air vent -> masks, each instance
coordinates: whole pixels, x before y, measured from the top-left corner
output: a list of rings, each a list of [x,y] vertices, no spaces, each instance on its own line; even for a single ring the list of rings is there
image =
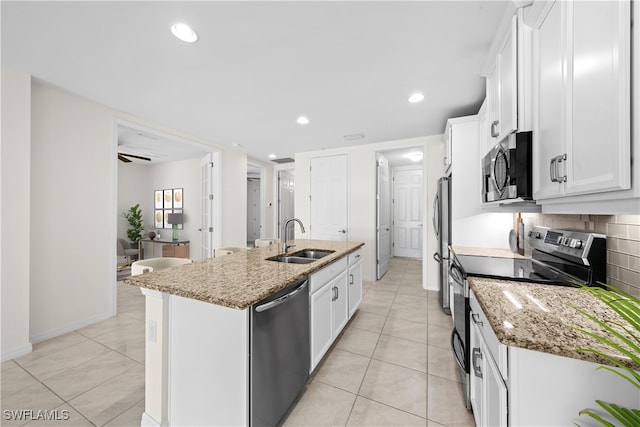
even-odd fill
[[[294,162],[294,159],[292,158],[281,158],[279,159],[273,159],[272,161],[279,164],[285,163],[289,163]]]
[[[362,139],[364,138],[364,134],[360,133],[354,133],[356,134],[351,134],[345,135],[342,137],[346,140],[355,140]]]

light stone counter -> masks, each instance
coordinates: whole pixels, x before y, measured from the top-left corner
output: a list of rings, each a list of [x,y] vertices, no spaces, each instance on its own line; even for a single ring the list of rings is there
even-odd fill
[[[578,348],[591,348],[613,356],[635,371],[640,370],[631,360],[612,354],[610,349],[596,340],[573,328],[577,327],[594,332],[608,334],[595,323],[576,311],[573,307],[581,309],[612,326],[616,323],[629,325],[616,313],[592,295],[578,288],[503,280],[490,279],[468,276],[469,284],[499,341],[505,345],[543,352],[602,364],[611,365],[608,361],[590,352],[577,352]]]
[[[449,248],[457,255],[479,256],[501,258],[527,259],[530,258],[515,253],[508,249],[498,248],[490,248],[470,247],[464,246],[454,245]]]
[[[128,278],[125,283],[131,285],[241,310],[247,308],[265,298],[334,261],[356,250],[365,244],[358,242],[347,242],[297,239],[289,243],[296,245],[290,249],[289,253],[307,249],[336,251],[333,253],[310,264],[293,264],[277,262],[265,259],[279,254],[280,245],[276,245],[237,252],[223,257],[211,258]]]

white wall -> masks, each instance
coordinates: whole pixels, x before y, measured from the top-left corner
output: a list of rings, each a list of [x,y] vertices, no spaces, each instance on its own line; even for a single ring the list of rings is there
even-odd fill
[[[178,188],[183,188],[183,210],[184,220],[183,229],[179,231],[179,239],[184,240],[190,240],[190,258],[195,259],[200,259],[200,233],[198,229],[201,225],[201,177],[200,158],[187,160],[162,163],[147,167],[149,172],[146,191],[140,195],[139,199],[143,209],[143,214],[145,229],[145,233],[154,226],[154,211],[153,198],[155,190]],[[147,251],[156,250],[156,256],[161,256],[161,246],[148,244]],[[160,234],[164,238],[172,238],[172,229],[163,229]],[[145,257],[152,257],[148,253]],[[152,246],[157,246],[155,250]]]
[[[2,215],[6,214],[5,204],[9,196],[22,217],[11,224],[12,229],[5,234],[6,217],[3,216],[2,245],[7,237],[16,244],[15,257],[23,256],[22,264],[12,259],[12,268],[2,270],[2,326],[11,327],[11,333],[3,334],[3,359],[7,349],[28,345],[23,332],[28,329],[29,340],[35,342],[67,332],[115,314],[115,276],[117,223],[120,210],[117,204],[116,121],[126,121],[210,146],[221,153],[223,184],[220,202],[222,206],[223,242],[229,245],[244,242],[246,206],[246,155],[241,153],[108,108],[50,86],[31,81],[29,75],[3,76],[2,112],[3,123],[12,122],[14,126],[3,127],[3,157],[12,132],[16,135],[15,144],[8,145],[16,155],[5,169],[8,159],[2,158]],[[12,183],[18,196],[14,199],[11,188],[5,192],[5,183]],[[3,250],[3,267],[8,264]],[[5,301],[12,306],[4,311]],[[29,305],[21,304],[28,297]],[[12,89],[5,92],[5,84]]]
[[[30,169],[31,83],[30,76],[3,67],[1,79],[2,103],[2,128],[0,144],[0,186],[1,190],[0,219],[1,226],[0,265],[1,345],[1,357],[3,361],[32,351],[29,338],[29,297],[30,263],[29,252],[30,230],[29,222],[30,206]]]
[[[35,82],[32,86],[31,167],[31,257],[30,334],[33,341],[42,340],[113,315],[115,271],[114,267],[115,247],[115,153],[112,136],[112,112],[105,107]]]
[[[305,225],[309,224],[310,213],[309,194],[310,190],[309,171],[311,157],[345,154],[349,154],[350,198],[349,202],[348,235],[349,240],[364,242],[363,255],[363,279],[368,281],[375,280],[376,252],[376,221],[375,217],[376,207],[375,199],[376,177],[375,152],[410,147],[421,147],[425,153],[431,144],[442,144],[442,135],[432,136],[393,141],[327,150],[299,153],[295,154],[295,214]],[[430,224],[431,218],[430,206],[425,200],[425,222]],[[296,237],[303,237],[296,231]]]
[[[149,194],[149,189],[151,185],[149,181],[149,166],[135,163],[125,163],[118,161],[117,166],[118,183],[117,198],[117,237],[129,240],[126,232],[129,226],[128,222],[122,214],[135,204],[139,203],[142,210],[145,227],[144,232],[147,231],[146,224],[150,222],[153,226],[153,212],[149,209],[153,209],[153,193]]]

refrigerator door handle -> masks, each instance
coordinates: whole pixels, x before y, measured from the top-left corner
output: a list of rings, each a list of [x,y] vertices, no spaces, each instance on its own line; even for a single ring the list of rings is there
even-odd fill
[[[434,260],[440,264],[442,264],[443,261],[441,255],[437,252],[433,254],[433,256]]]
[[[439,233],[439,208],[439,196],[440,195],[436,194],[433,204],[433,211],[432,220],[434,232],[437,240],[441,239],[440,238]]]

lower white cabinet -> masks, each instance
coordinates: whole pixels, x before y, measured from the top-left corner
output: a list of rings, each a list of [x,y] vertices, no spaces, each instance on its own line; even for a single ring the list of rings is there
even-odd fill
[[[482,335],[481,327],[489,327],[482,313],[476,313],[472,312],[470,324],[471,367],[470,380],[471,402],[475,421],[477,426],[508,426],[508,402],[507,387],[496,362],[497,355],[492,354],[490,346]]]
[[[599,399],[635,409],[640,406],[640,391],[625,380],[609,371],[597,369],[599,365],[588,361],[510,346],[500,343],[472,291],[469,300],[471,312],[470,321],[470,341],[471,351],[470,382],[471,402],[476,426],[522,426],[593,425],[587,416],[579,414],[582,409],[597,407],[594,400]]]
[[[362,301],[362,254],[360,249],[355,252],[348,255],[349,265],[348,274],[349,272],[348,281],[348,312],[349,318],[351,318]]]
[[[362,290],[361,267],[361,261],[349,267],[347,257],[344,257],[310,276],[310,336],[311,364],[310,371],[313,371],[344,327],[361,301]]]

